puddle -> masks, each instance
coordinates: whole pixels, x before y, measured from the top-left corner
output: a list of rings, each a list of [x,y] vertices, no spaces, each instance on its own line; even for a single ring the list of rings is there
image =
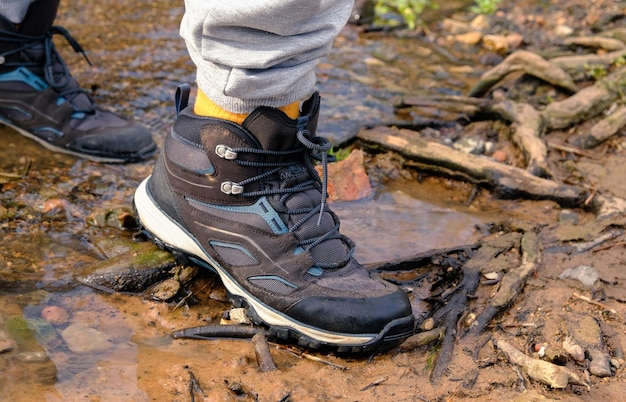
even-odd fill
[[[489,220],[489,216],[480,216],[479,214],[452,208],[413,198],[408,194],[399,190],[381,194],[371,201],[363,201],[332,204],[332,208],[341,218],[342,232],[354,240],[357,244],[356,257],[363,264],[369,264],[408,257],[429,250],[456,246],[473,243],[478,237],[477,226],[486,224]]]

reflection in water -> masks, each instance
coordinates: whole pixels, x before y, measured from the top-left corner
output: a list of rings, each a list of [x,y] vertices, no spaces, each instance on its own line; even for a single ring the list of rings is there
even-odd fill
[[[0,292],[0,315],[3,324],[0,333],[0,342],[5,332],[17,341],[16,350],[0,355],[2,374],[0,378],[0,399],[15,401],[23,400],[74,401],[96,396],[101,400],[148,400],[147,395],[137,387],[137,347],[131,340],[133,332],[126,322],[123,314],[89,289],[79,288],[67,292],[53,293],[40,290],[20,294]],[[25,385],[29,392],[24,395]],[[53,309],[56,315],[49,315]],[[70,313],[64,316],[62,312]]]
[[[486,218],[471,213],[438,206],[427,201],[415,199],[400,191],[395,191],[382,194],[374,199],[347,203],[336,203],[331,206],[341,219],[341,231],[357,243],[356,256],[361,263],[366,264],[411,256],[424,251],[461,245],[471,243],[476,240],[478,233],[474,230],[475,226],[486,222]]]

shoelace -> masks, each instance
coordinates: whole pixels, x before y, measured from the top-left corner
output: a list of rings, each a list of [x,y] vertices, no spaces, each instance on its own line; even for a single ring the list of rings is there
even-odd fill
[[[327,175],[328,153],[332,145],[326,138],[313,135],[300,123],[296,136],[301,145],[291,150],[285,151],[264,150],[252,148],[223,148],[216,152],[221,156],[231,160],[242,166],[249,167],[270,168],[266,171],[237,183],[229,182],[222,183],[222,191],[229,194],[237,194],[243,197],[255,197],[282,194],[280,201],[283,206],[289,197],[297,193],[317,188],[315,178],[317,174],[311,161],[311,157],[321,162],[322,167],[321,190],[321,199],[318,205],[310,208],[290,209],[283,211],[289,215],[306,214],[289,228],[289,232],[295,232],[313,217],[318,214],[317,226],[321,224],[323,213],[329,211],[326,206],[328,173]],[[306,168],[311,179],[291,187],[266,189],[265,190],[244,192],[243,190],[245,185],[265,179],[274,175],[284,168],[300,164],[300,161],[274,162],[263,162],[240,160],[237,155],[245,153],[278,157],[292,157],[297,154],[303,153]],[[346,265],[354,254],[354,243],[348,238],[339,233],[339,224],[335,219],[335,226],[330,230],[321,236],[300,240],[298,244],[308,251],[327,240],[334,239],[340,239],[349,247],[345,257],[340,262],[326,263],[317,262],[316,266],[323,269],[333,269],[340,268]]]
[[[4,30],[0,30],[0,36],[3,41],[18,43],[22,45],[14,49],[6,52],[0,55],[0,60],[14,54],[18,54],[43,43],[44,58],[43,71],[43,77],[50,87],[56,90],[59,96],[65,98],[69,103],[76,96],[82,93],[90,99],[89,105],[94,105],[88,93],[77,85],[75,87],[64,90],[62,89],[72,83],[71,76],[67,67],[58,53],[55,47],[52,39],[54,35],[60,35],[64,37],[76,53],[81,53],[89,65],[92,65],[80,44],[73,38],[65,28],[58,26],[53,26],[45,34],[36,36],[26,35],[15,32]],[[5,66],[26,67],[39,67],[42,61],[32,61],[30,62],[22,62],[4,63]],[[77,112],[90,113],[94,111],[93,107],[87,110],[77,110]]]

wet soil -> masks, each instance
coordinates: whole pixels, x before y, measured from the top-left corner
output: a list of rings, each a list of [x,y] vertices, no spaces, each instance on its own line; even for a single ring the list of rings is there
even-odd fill
[[[372,153],[365,158],[375,192],[369,199],[332,205],[342,219],[342,230],[356,241],[358,259],[370,266],[389,260],[399,260],[430,250],[480,243],[514,227],[538,229],[543,260],[517,300],[495,319],[489,330],[535,358],[534,344],[558,350],[565,333],[598,330],[593,348],[604,350],[619,364],[606,378],[588,374],[589,358],[581,363],[565,362],[588,382],[591,388],[575,385],[553,390],[516,371],[489,341],[475,360],[459,349],[444,376],[436,383],[429,379],[438,344],[368,356],[347,356],[275,345],[269,348],[279,370],[260,372],[252,342],[240,340],[173,340],[168,334],[182,328],[218,322],[230,308],[218,279],[204,271],[189,285],[192,296],[177,304],[156,302],[139,295],[100,292],[76,283],[76,275],[90,264],[119,254],[136,233],[116,227],[116,222],[93,218],[130,205],[135,186],[150,173],[154,160],[128,165],[101,165],[50,152],[10,130],[0,126],[4,146],[0,154],[0,274],[0,329],[23,319],[36,323],[43,315],[49,320],[34,332],[15,325],[11,336],[0,336],[0,399],[13,401],[210,400],[312,401],[316,400],[383,401],[448,400],[623,400],[625,393],[622,345],[626,345],[625,239],[623,234],[582,252],[572,252],[569,246],[597,239],[596,214],[583,208],[569,211],[552,201],[500,200],[484,188],[450,178],[425,175],[393,153]],[[361,27],[348,26],[341,34],[331,55],[319,65],[319,86],[324,102],[320,132],[338,144],[348,140],[362,127],[389,124],[408,126],[423,124],[425,118],[441,118],[445,112],[433,110],[431,116],[394,113],[393,102],[398,95],[464,94],[503,55],[451,39],[441,20],[466,6],[455,4],[428,15],[426,34],[402,32],[364,33]],[[174,119],[173,96],[176,84],[193,81],[193,69],[177,31],[183,8],[164,1],[92,3],[72,0],[63,2],[57,23],[68,28],[88,52],[94,67],[89,67],[63,43],[57,42],[74,75],[99,103],[151,127],[159,145]],[[496,34],[518,33],[524,37],[523,48],[540,51],[554,47],[567,27],[586,35],[599,23],[624,26],[624,18],[602,19],[609,14],[624,15],[624,2],[603,1],[587,2],[561,0],[554,2],[504,2],[489,27]],[[585,156],[550,151],[550,164],[559,179],[573,180],[602,194],[626,197],[624,161],[624,131]],[[480,136],[508,153],[510,164],[520,160],[507,139],[505,125],[481,125],[456,132],[422,130],[422,136]],[[600,278],[591,288],[571,279],[558,279],[563,270],[584,265],[596,268]],[[483,281],[470,301],[469,311],[478,314],[499,285]],[[551,139],[562,140],[589,125],[549,133]],[[514,265],[519,256],[509,254],[500,263]],[[575,294],[592,297],[603,306],[578,299]],[[417,287],[407,286],[413,297],[423,296]],[[623,216],[614,218],[616,229],[623,228]],[[469,20],[474,16],[462,12],[457,18]],[[84,339],[69,341],[72,332]],[[474,379],[471,367],[479,368]]]

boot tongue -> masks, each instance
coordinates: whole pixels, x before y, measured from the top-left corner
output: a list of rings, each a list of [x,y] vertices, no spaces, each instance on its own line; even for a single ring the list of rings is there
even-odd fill
[[[49,31],[56,17],[57,11],[59,4],[58,0],[41,0],[31,3],[23,20],[19,25],[18,32],[25,35],[38,36],[42,35]]]
[[[279,110],[267,107],[261,107],[254,110],[241,125],[252,134],[257,139],[264,150],[284,151],[293,149],[297,145],[298,141],[296,136],[297,130],[296,121],[289,118],[286,114]]]
[[[298,120],[291,119],[284,113],[277,109],[266,107],[260,107],[253,111],[245,120],[242,125],[246,129],[256,137],[264,150],[271,150],[282,151],[291,150],[298,146],[299,141],[296,136],[298,129]],[[319,108],[319,96],[316,92],[309,100],[304,103],[302,115],[299,120],[304,122],[305,128],[309,130],[311,134],[315,133],[317,123]]]

